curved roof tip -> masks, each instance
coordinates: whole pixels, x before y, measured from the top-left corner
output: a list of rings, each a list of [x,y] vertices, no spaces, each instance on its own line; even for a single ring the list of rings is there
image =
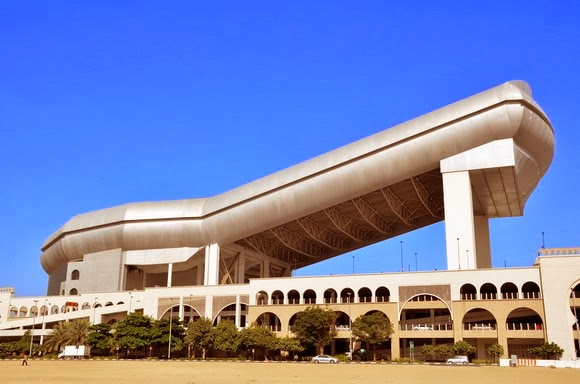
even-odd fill
[[[531,97],[532,95],[532,91],[530,86],[526,81],[520,80],[511,80],[506,83],[511,84],[515,86],[523,92],[527,94],[527,95]]]

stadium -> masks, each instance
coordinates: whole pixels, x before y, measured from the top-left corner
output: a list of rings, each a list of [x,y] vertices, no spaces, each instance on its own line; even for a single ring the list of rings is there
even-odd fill
[[[34,340],[40,342],[57,322],[85,317],[93,323],[114,322],[137,310],[156,318],[174,316],[186,322],[201,316],[217,322],[229,318],[241,329],[255,322],[283,336],[288,335],[296,314],[311,305],[327,306],[336,312],[336,336],[327,351],[335,355],[350,350],[352,319],[379,310],[396,326],[386,351],[391,360],[409,355],[409,345],[442,344],[465,340],[477,347],[477,358],[488,358],[486,348],[495,342],[504,346],[504,356],[526,356],[528,348],[547,342],[555,342],[564,349],[563,359],[577,359],[579,347],[580,248],[540,249],[535,263],[529,267],[493,268],[488,219],[523,215],[526,201],[550,166],[554,153],[554,132],[546,115],[533,98],[529,85],[514,80],[217,196],[186,200],[131,203],[78,215],[69,220],[43,244],[40,263],[48,275],[47,296],[17,297],[13,288],[0,288],[0,341],[33,332]],[[297,277],[294,270],[443,221],[445,226],[447,270],[385,273]]]

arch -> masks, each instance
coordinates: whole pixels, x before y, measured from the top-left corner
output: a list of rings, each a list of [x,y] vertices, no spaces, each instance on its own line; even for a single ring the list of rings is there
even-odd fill
[[[26,317],[28,312],[28,308],[24,306],[22,306],[19,311],[19,317]]]
[[[268,305],[268,293],[262,290],[256,293],[256,304],[259,305]]]
[[[522,293],[522,297],[525,299],[541,299],[540,288],[535,282],[527,281],[529,282],[524,283],[521,289]]]
[[[111,306],[115,305],[113,303],[109,301],[109,303],[108,301],[105,305],[105,307]]]
[[[29,317],[37,317],[39,312],[39,310],[37,306],[32,306],[30,309],[29,313]]]
[[[225,305],[220,311],[218,311],[213,320],[213,325],[216,326],[222,321],[228,320],[236,324],[236,302]],[[240,302],[240,325],[245,327],[248,312],[247,307],[248,307],[247,303]]]
[[[485,309],[481,308],[475,308],[466,312],[462,320],[462,325],[464,330],[472,330],[476,331],[481,330],[493,330],[497,329],[497,321],[495,317],[492,313]]]
[[[71,273],[71,280],[79,280],[80,278],[80,274],[79,270],[73,270]]]
[[[570,298],[580,298],[580,283],[577,283],[571,290],[571,294]]]
[[[500,287],[500,291],[503,299],[517,299],[518,297],[518,289],[516,285],[514,283],[510,282],[506,282]]]
[[[160,319],[179,318],[179,304],[175,304],[170,306],[162,313],[162,315],[158,318]]]
[[[50,313],[53,314],[58,314],[59,312],[59,307],[57,305],[53,305],[50,310]]]
[[[303,303],[306,304],[316,304],[316,300],[317,296],[315,291],[311,289],[307,289],[303,294]]]
[[[506,330],[543,330],[543,320],[541,316],[534,310],[530,308],[526,307],[517,307],[510,312],[507,317],[506,322]]]
[[[346,313],[342,311],[335,311],[335,330],[338,331],[349,331],[350,329],[351,320],[350,316]]]
[[[290,329],[296,320],[298,313],[299,312],[295,313],[290,317],[288,324],[289,328]]]
[[[194,307],[193,306],[188,304],[184,304],[184,317],[183,322],[186,324],[194,321],[201,317],[201,315],[199,311]]]
[[[570,309],[572,314],[576,321],[572,325],[572,331],[574,343],[574,347],[576,351],[576,358],[580,357],[580,301],[580,281],[571,288],[570,299]]]
[[[288,292],[288,303],[291,304],[300,304],[300,295],[298,291],[296,290],[292,290]]]
[[[281,332],[281,322],[279,317],[275,314],[271,312],[264,312],[258,316],[256,320],[256,324],[269,330],[275,332]]]
[[[451,309],[446,301],[436,295],[429,293],[421,293],[410,297],[401,307],[399,314],[399,322],[401,330],[425,331],[438,330],[452,330],[453,319]],[[440,308],[438,305],[431,308],[427,305],[422,308],[417,308],[406,306],[409,302],[440,302],[444,304],[445,308]]]
[[[91,308],[91,306],[88,302],[84,302],[81,307],[82,310],[89,309]]]
[[[103,306],[99,303],[95,303],[93,307],[94,308],[99,308]]]
[[[122,305],[125,303],[122,301],[120,301],[116,304],[118,305]]]
[[[368,303],[372,302],[372,292],[369,288],[365,287],[359,289],[357,294],[358,296],[358,302],[363,303]]]
[[[10,309],[10,317],[17,317],[19,312],[17,307],[13,306]]]
[[[493,300],[497,299],[497,289],[495,285],[491,283],[484,283],[480,288],[480,299],[483,300]]]
[[[72,288],[69,292],[69,295],[78,295],[78,290],[76,288]]]
[[[43,305],[40,309],[40,315],[42,316],[46,316],[48,313],[48,307],[45,305]]]
[[[476,300],[477,298],[477,290],[475,286],[471,284],[468,283],[463,285],[460,289],[460,296],[461,300]]]
[[[273,305],[280,305],[284,304],[284,296],[283,292],[279,290],[275,290],[272,294],[271,297],[271,301]]]
[[[355,298],[354,291],[350,288],[345,288],[341,291],[340,298],[340,302],[343,303],[353,303],[354,301],[354,296]]]
[[[377,288],[375,292],[376,302],[389,302],[390,300],[390,293],[389,289],[383,286]]]
[[[337,293],[334,289],[330,288],[324,291],[324,300],[323,300],[325,304],[333,304],[337,303]]]

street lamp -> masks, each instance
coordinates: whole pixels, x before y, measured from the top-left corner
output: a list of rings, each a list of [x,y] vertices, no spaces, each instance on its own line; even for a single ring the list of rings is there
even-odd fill
[[[459,238],[456,238],[457,242],[457,248],[458,264],[458,269],[461,270],[460,256],[459,245]]]
[[[44,337],[45,321],[45,317],[48,311],[47,302],[47,299],[45,299],[44,302],[44,312],[42,312],[42,327],[43,335],[42,333],[40,339],[40,343],[41,347],[43,345]],[[49,303],[48,303],[49,306],[51,304]]]
[[[351,292],[347,292],[348,302],[348,306],[349,326],[349,360],[352,360],[353,349],[352,346],[352,329],[351,308],[350,300]]]
[[[404,272],[403,254],[403,242],[401,239],[400,244],[400,248],[401,264],[401,272]]]
[[[172,309],[173,307],[172,302],[173,298],[170,298],[170,314],[169,323],[170,321],[169,328],[169,334],[168,353],[168,360],[171,359],[171,345],[172,327]]]
[[[96,297],[94,298],[93,313],[93,324],[96,324],[96,306],[98,297]]]
[[[29,356],[32,356],[33,338],[34,336],[34,330],[36,314],[33,314],[33,319],[31,335],[30,345]],[[35,305],[33,306],[37,307],[38,300],[34,300]],[[32,308],[31,310],[31,315],[32,313]],[[37,309],[38,311],[38,308]]]

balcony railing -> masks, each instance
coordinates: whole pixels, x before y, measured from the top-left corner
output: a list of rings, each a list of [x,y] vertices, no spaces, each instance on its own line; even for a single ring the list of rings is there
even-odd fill
[[[453,325],[448,323],[443,324],[399,324],[399,329],[402,331],[449,331],[453,330]]]
[[[464,330],[473,331],[494,330],[496,329],[496,323],[464,323],[463,326],[464,326]]]
[[[506,329],[509,330],[521,330],[525,331],[536,330],[542,330],[543,328],[543,324],[541,323],[506,323]]]

